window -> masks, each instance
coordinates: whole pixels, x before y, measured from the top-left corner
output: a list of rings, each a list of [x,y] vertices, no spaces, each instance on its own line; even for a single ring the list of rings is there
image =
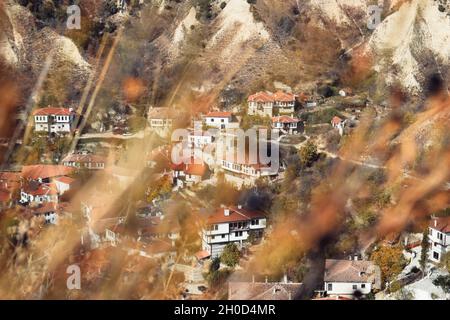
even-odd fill
[[[365,284],[361,284],[361,288],[363,289],[367,286]]]
[[[439,260],[439,253],[435,252],[433,252],[433,257],[435,260]]]
[[[223,238],[221,239],[225,239],[225,235],[220,236]]]
[[[354,285],[352,286],[353,290],[357,290],[357,285]]]
[[[239,232],[235,232],[235,237],[242,237],[243,233],[242,231],[237,231]]]
[[[218,225],[214,225],[213,228],[214,231],[217,231],[218,229]]]
[[[327,291],[332,291],[333,289],[333,287],[331,283],[328,283],[327,286]]]

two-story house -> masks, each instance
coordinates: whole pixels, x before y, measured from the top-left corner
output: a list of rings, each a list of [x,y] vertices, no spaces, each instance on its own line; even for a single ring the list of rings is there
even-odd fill
[[[221,255],[225,246],[230,243],[235,243],[240,247],[251,238],[255,239],[259,239],[263,237],[264,230],[267,224],[267,220],[265,216],[262,212],[243,209],[241,205],[237,207],[227,207],[221,208],[207,218],[205,225],[201,231],[202,245],[202,250],[206,251],[210,254],[212,258],[217,257]]]
[[[66,134],[71,132],[74,128],[75,116],[76,116],[75,112],[71,109],[67,108],[61,108],[47,107],[45,108],[38,109],[33,112],[36,133],[37,132],[43,132],[59,134]]]
[[[256,115],[273,117],[275,115],[287,115],[293,117],[297,100],[297,96],[291,93],[287,93],[280,91],[275,92],[277,93],[265,92],[259,92],[248,97],[248,115]]]
[[[363,295],[367,295],[375,289],[381,289],[381,273],[380,268],[371,261],[355,260],[351,259],[347,260],[342,260],[328,259],[325,261],[324,284],[324,290],[327,296],[335,296],[354,297],[357,291],[358,292]]]
[[[430,244],[429,257],[431,261],[439,263],[441,260],[443,255],[450,251],[450,216],[448,217],[433,217],[429,225],[429,234],[428,236]]]
[[[301,120],[287,116],[282,116],[272,117],[272,127],[273,129],[277,129],[287,134],[295,134],[299,132],[300,130],[301,124]]]
[[[148,116],[147,116],[150,129],[155,132],[162,137],[167,137],[172,131],[175,119],[179,116],[176,109],[170,108],[150,108],[148,112]]]
[[[40,204],[46,202],[58,202],[58,195],[63,193],[70,189],[70,185],[73,184],[74,180],[66,177],[74,172],[73,168],[60,165],[31,165],[22,167],[21,174],[23,181],[21,188],[20,201],[22,203],[36,203]],[[64,179],[57,181],[55,180],[60,178]]]
[[[237,123],[233,124],[233,114],[230,112],[226,112],[212,111],[214,112],[210,112],[204,116],[204,122],[206,126],[219,129],[224,130],[228,128],[235,127],[237,126]]]

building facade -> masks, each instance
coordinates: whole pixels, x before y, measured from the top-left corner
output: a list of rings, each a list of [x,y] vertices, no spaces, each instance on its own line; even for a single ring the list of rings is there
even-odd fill
[[[58,108],[49,107],[45,108],[38,109],[33,113],[35,125],[35,132],[43,132],[59,134],[65,134],[70,133],[73,129],[75,117],[75,114],[72,109],[64,108]]]
[[[434,262],[439,263],[444,255],[450,251],[449,247],[450,241],[450,217],[433,217],[430,223],[429,228],[429,234],[428,236],[430,244],[429,255],[429,259]]]
[[[222,253],[224,248],[227,244],[234,243],[240,248],[251,239],[259,239],[263,236],[267,223],[266,217],[262,212],[246,210],[239,206],[237,207],[221,208],[208,218],[204,227],[201,232],[202,242],[202,249],[208,252],[212,258],[219,257]]]

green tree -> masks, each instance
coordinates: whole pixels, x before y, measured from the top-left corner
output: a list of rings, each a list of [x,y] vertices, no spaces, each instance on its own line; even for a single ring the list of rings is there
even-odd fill
[[[426,266],[428,259],[429,243],[428,234],[428,230],[426,229],[423,233],[423,237],[421,245],[422,248],[421,253],[420,263],[421,269],[425,275],[426,270]]]
[[[223,252],[221,256],[221,261],[226,265],[230,267],[234,267],[235,266],[239,263],[240,255],[241,255],[239,250],[236,244],[232,243],[233,244],[227,244],[225,247]]]
[[[313,142],[309,141],[300,149],[299,153],[300,161],[303,166],[304,167],[308,167],[312,165],[318,158],[319,156],[317,147]]]

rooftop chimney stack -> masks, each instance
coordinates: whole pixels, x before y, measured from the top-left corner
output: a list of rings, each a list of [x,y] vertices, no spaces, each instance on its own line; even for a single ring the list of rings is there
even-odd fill
[[[238,206],[238,209],[242,209],[242,205],[240,203]]]
[[[225,208],[224,211],[224,215],[226,216],[230,216],[230,210],[227,208]]]

